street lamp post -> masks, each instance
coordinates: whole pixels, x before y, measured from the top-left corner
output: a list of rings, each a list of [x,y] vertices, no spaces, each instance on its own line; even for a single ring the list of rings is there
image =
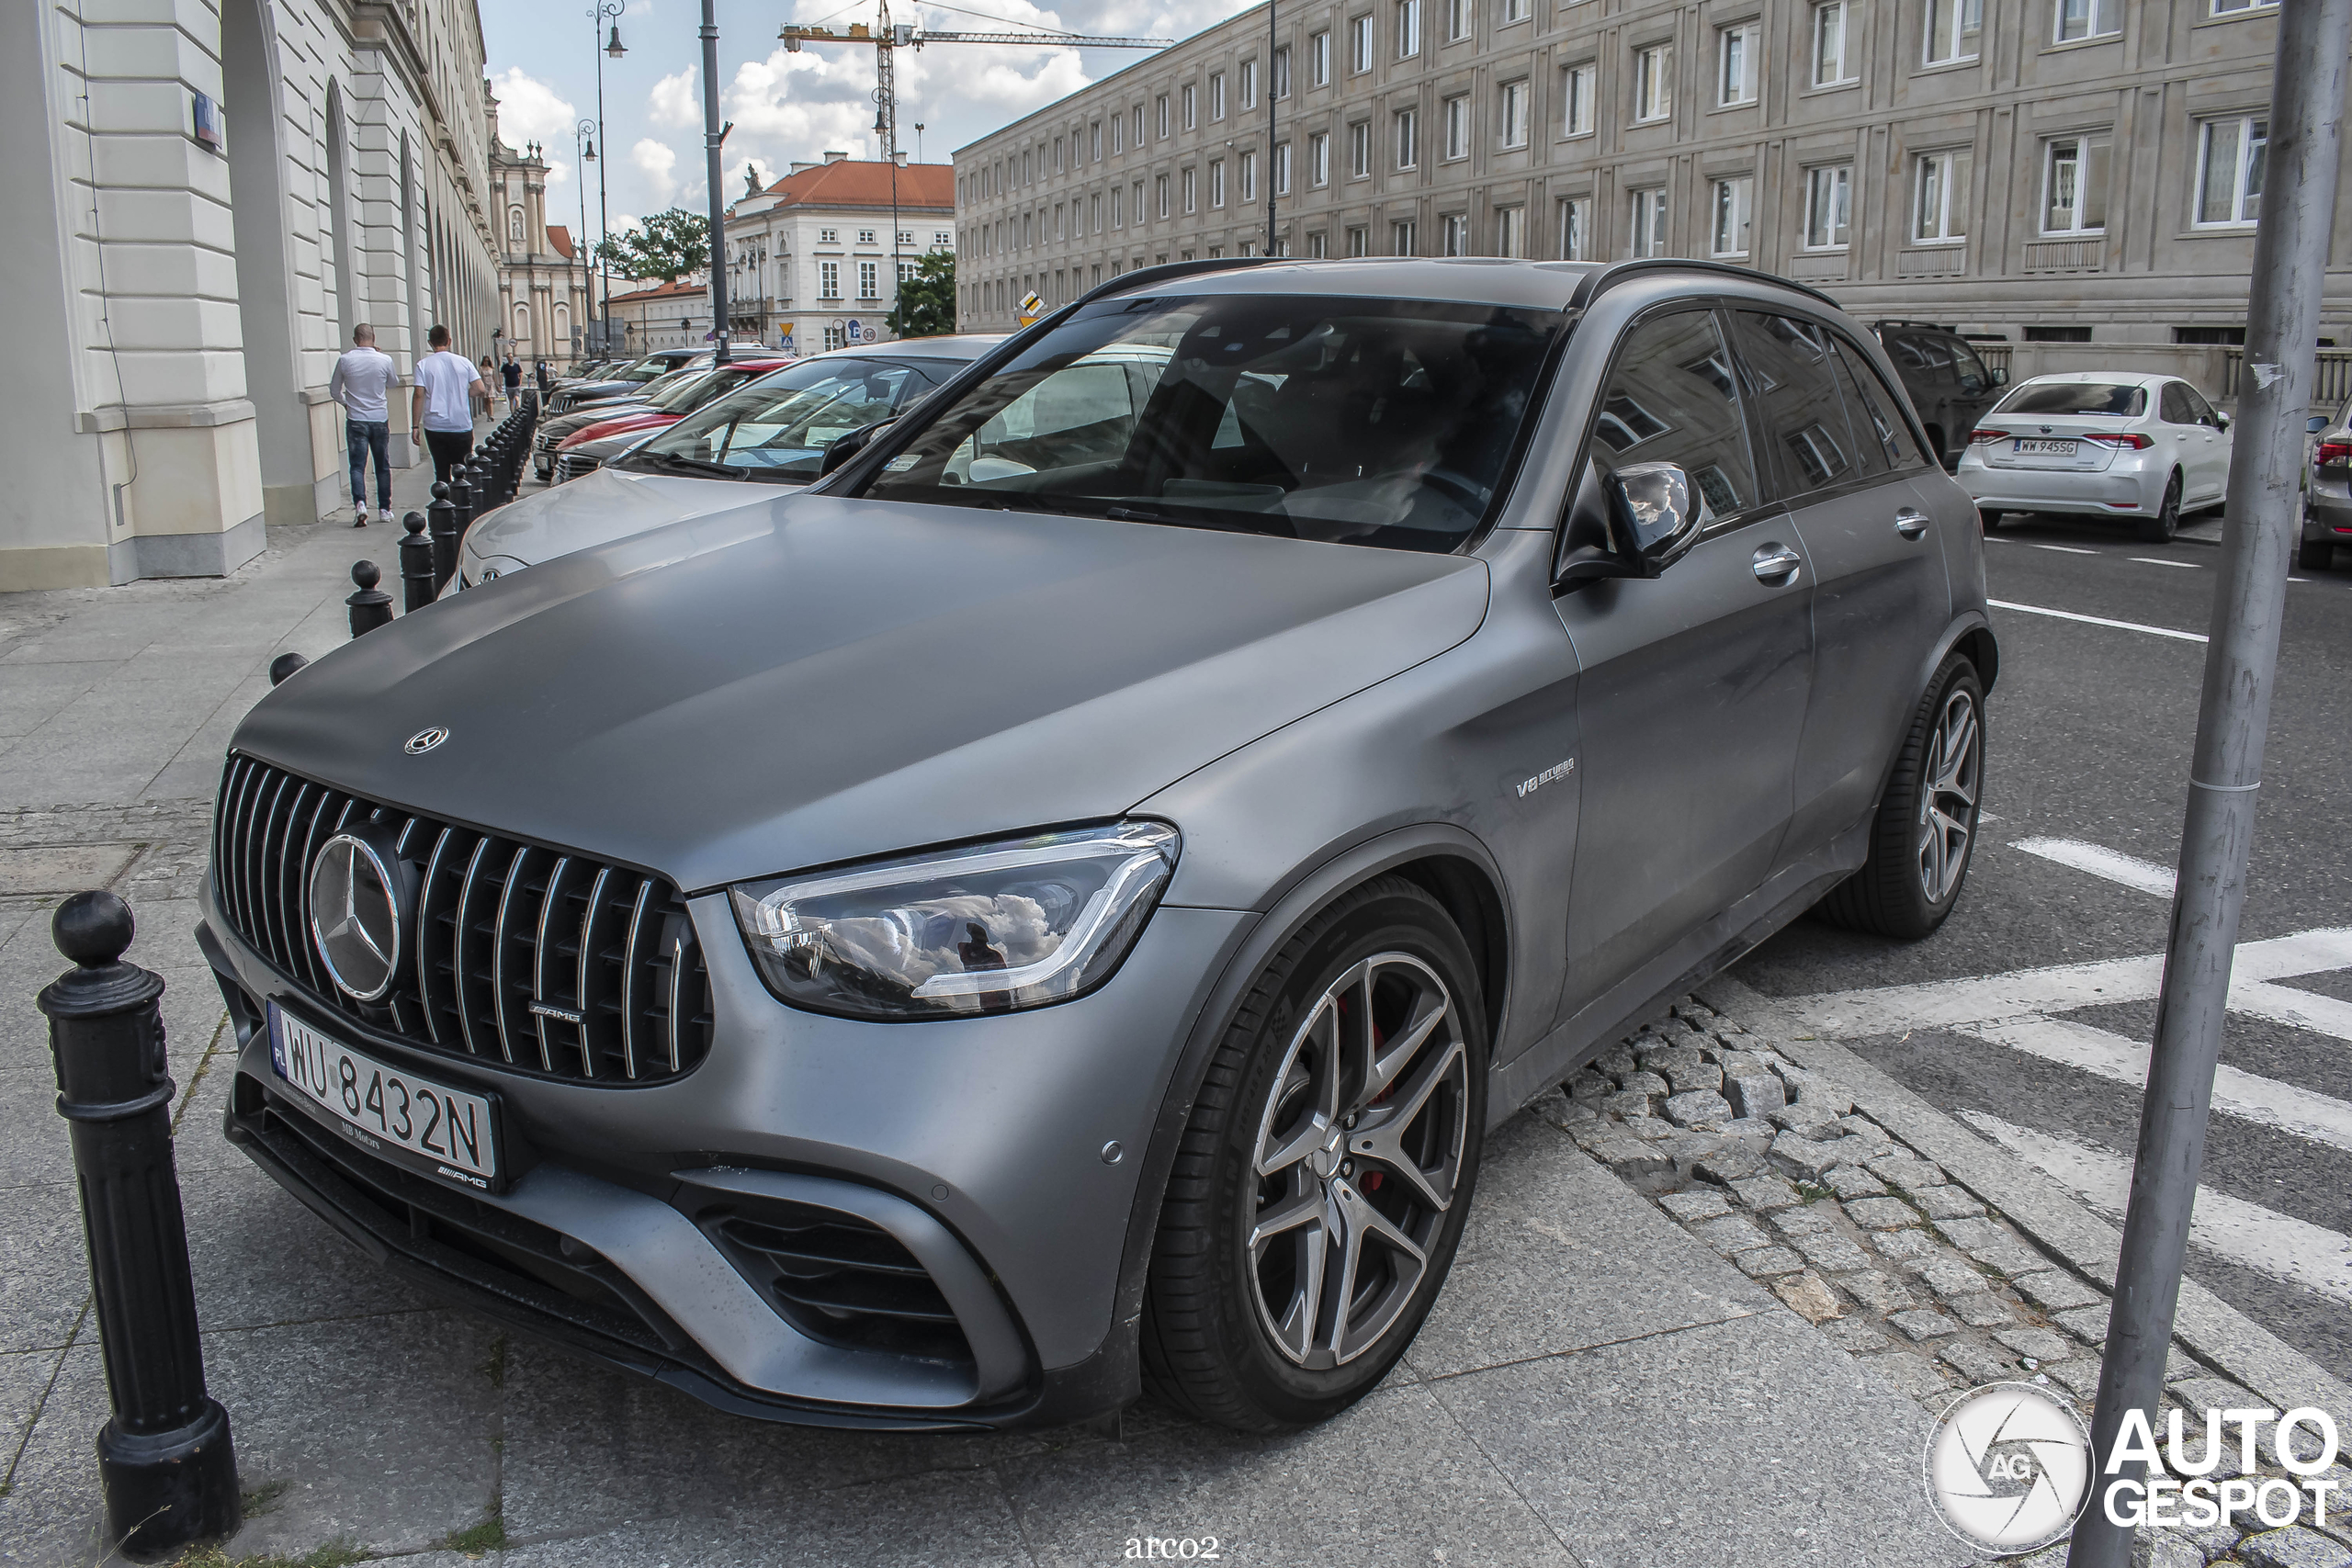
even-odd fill
[[[597,100],[596,132],[604,135],[604,61],[606,56],[619,60],[627,51],[618,37],[616,20],[626,8],[625,0],[602,0],[589,14],[600,30],[608,20],[611,24],[609,41],[603,46],[597,59]],[[598,255],[601,304],[597,318],[601,325],[599,335],[600,347],[609,352],[609,262],[603,254],[608,236],[608,204],[604,161],[599,161],[599,238]]]
[[[596,121],[582,118],[575,127],[576,168],[580,173],[580,197],[581,219],[576,246],[582,271],[582,306],[594,320],[594,295],[589,264],[588,243],[586,237],[584,163],[598,161],[594,140],[601,128]],[[583,355],[586,349],[586,335],[583,325],[582,337]]]

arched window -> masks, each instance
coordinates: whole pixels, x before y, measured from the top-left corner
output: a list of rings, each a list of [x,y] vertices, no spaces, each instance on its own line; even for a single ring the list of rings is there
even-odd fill
[[[568,305],[559,302],[552,306],[552,322],[553,350],[560,355],[570,344],[571,328]]]
[[[510,207],[509,217],[509,234],[510,242],[518,246],[522,244],[525,239],[523,209],[519,206]]]
[[[519,345],[530,345],[533,340],[530,321],[530,309],[527,304],[518,302],[514,307],[514,335]]]

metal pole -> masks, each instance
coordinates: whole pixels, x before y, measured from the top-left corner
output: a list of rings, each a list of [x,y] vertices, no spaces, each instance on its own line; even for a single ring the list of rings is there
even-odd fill
[[[594,320],[594,292],[585,218],[584,155],[582,151],[582,141],[591,134],[592,123],[584,119],[575,129],[575,172],[580,175],[579,191],[581,220],[574,245],[582,269],[582,319],[581,326],[581,343],[583,358],[591,356],[585,322]],[[601,122],[593,126],[593,134],[603,134]],[[600,154],[600,178],[602,174]]]
[[[710,276],[709,294],[713,321],[714,363],[721,367],[729,363],[729,343],[731,326],[727,292],[724,251],[724,220],[725,193],[722,186],[722,147],[725,132],[719,121],[719,101],[717,83],[718,34],[715,19],[715,0],[702,0],[700,30],[706,130]]]
[[[1275,98],[1275,54],[1278,45],[1275,0],[1268,0],[1269,43],[1264,83],[1267,107],[1268,141],[1265,172],[1267,201],[1267,225],[1265,254],[1271,257],[1276,253],[1276,215],[1274,165],[1277,128]]]
[[[592,42],[596,43],[597,106],[597,135],[605,139],[605,152],[599,157],[599,240],[596,255],[601,300],[596,318],[600,326],[599,342],[602,352],[609,354],[609,263],[603,251],[609,238],[608,201],[605,171],[609,160],[611,147],[605,121],[603,69],[604,49],[599,36],[606,14],[617,17],[623,6],[600,4],[592,13]]]
[[[2245,357],[2227,496],[2225,524],[2167,954],[2094,1420],[2092,1497],[2070,1545],[2069,1568],[2127,1568],[2135,1532],[2107,1513],[2110,1498],[2126,1509],[2146,1479],[2138,1461],[2108,1474],[2106,1461],[2131,1409],[2156,1422],[2222,1037],[2273,690],[2288,568],[2297,532],[2307,406],[2312,388],[2314,345],[2336,196],[2346,53],[2352,50],[2352,0],[2298,0],[2279,7],[2267,176],[2252,265]]]

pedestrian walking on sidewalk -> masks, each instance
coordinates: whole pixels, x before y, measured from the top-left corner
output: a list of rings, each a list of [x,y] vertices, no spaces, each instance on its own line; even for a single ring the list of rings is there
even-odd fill
[[[450,351],[450,333],[445,325],[433,325],[427,340],[434,351],[417,363],[413,400],[413,426],[423,430],[434,461],[436,481],[448,481],[452,467],[470,454],[473,439],[472,398],[489,399],[491,390],[472,363]]]
[[[502,369],[509,414],[514,412],[518,404],[523,372],[519,362],[510,351]]]
[[[535,378],[540,396],[544,400],[550,387],[551,376],[549,365],[546,359],[540,357],[536,364]]]
[[[484,355],[480,362],[479,412],[483,419],[494,415],[493,389],[499,378],[496,365],[491,355]]]
[[[372,326],[362,322],[353,329],[353,346],[340,356],[330,379],[329,395],[345,410],[348,460],[356,528],[368,525],[365,475],[371,453],[376,469],[379,520],[388,525],[391,522],[388,393],[398,373],[394,360],[376,348]]]

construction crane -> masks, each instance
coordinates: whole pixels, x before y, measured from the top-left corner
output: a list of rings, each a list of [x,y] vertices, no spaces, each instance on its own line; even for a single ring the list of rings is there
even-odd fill
[[[897,50],[942,43],[1136,49],[1157,49],[1170,46],[1176,40],[1166,39],[1087,36],[1046,29],[998,32],[931,30],[891,21],[888,0],[877,0],[877,24],[852,23],[838,32],[829,27],[786,24],[777,34],[788,52],[799,52],[806,44],[847,43],[872,47],[876,51],[877,84],[873,96],[878,109],[874,128],[882,145],[883,160],[892,167],[893,299],[898,292],[899,247],[896,172],[898,156],[894,56]]]

